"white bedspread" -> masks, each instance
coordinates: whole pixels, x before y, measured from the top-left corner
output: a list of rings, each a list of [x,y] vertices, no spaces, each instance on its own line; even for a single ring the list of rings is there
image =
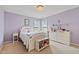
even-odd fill
[[[38,34],[43,33],[41,31],[39,32],[29,32],[31,33],[22,32],[20,33],[20,37],[24,44],[24,46],[25,44],[27,49],[29,45],[28,44],[29,40],[33,37],[37,36]],[[43,36],[42,34],[41,36]]]
[[[31,47],[32,50],[34,48],[34,39],[37,39],[45,36],[45,33],[42,31],[33,31],[27,32],[26,29],[24,30],[25,29],[21,30],[20,35],[20,37],[27,49],[29,49],[29,44]],[[30,45],[29,43],[30,40]],[[31,46],[32,44],[33,46]]]

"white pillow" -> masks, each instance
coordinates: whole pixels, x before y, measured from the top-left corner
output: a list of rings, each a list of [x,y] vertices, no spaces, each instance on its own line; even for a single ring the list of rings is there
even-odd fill
[[[29,32],[33,31],[33,28],[31,27],[22,27],[21,30],[21,32],[26,33],[29,31]]]
[[[40,28],[33,28],[34,33],[35,32],[39,32],[40,30]]]

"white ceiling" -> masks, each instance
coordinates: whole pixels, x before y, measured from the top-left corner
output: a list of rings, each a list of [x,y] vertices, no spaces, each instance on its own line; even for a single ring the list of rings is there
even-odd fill
[[[45,11],[39,12],[36,10],[36,6],[34,5],[3,5],[5,6],[0,6],[2,8],[6,11],[18,14],[31,17],[42,18],[46,17],[57,14],[58,13],[63,12],[67,10],[72,9],[78,7],[79,7],[79,6],[75,5],[45,5],[44,10]]]

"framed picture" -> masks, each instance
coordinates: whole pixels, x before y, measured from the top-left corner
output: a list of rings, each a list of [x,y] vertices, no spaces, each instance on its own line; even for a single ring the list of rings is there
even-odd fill
[[[24,26],[29,26],[29,19],[24,19]]]

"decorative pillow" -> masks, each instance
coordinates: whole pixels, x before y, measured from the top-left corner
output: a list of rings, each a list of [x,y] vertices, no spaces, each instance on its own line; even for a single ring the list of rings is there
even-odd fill
[[[31,31],[31,28],[29,27],[22,27],[21,30],[22,33],[26,33]]]

